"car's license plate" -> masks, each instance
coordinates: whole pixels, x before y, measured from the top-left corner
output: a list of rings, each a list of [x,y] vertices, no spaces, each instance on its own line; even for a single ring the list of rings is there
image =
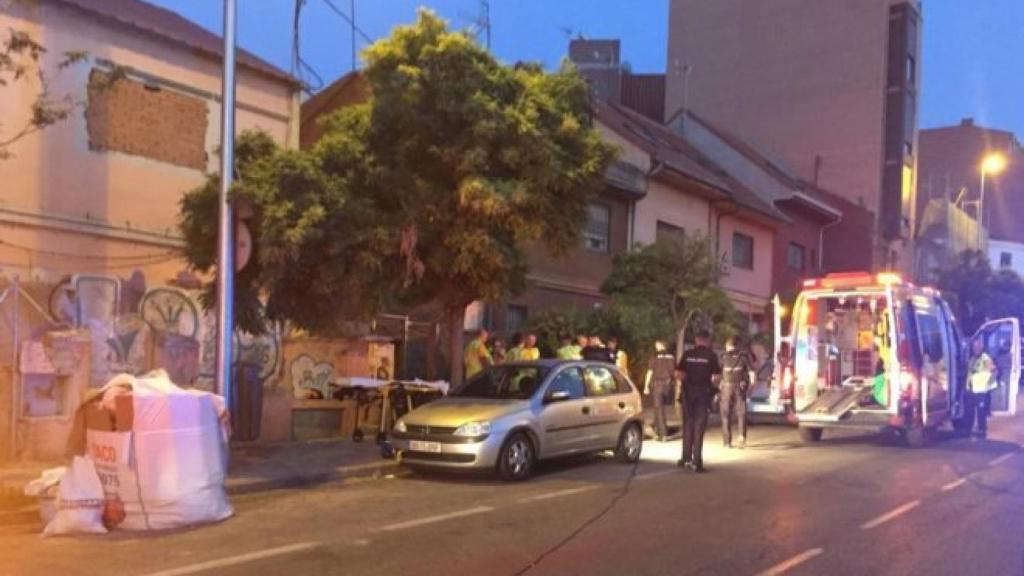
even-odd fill
[[[437,453],[441,453],[441,444],[437,442],[429,442],[412,440],[410,443],[410,450],[420,452]]]

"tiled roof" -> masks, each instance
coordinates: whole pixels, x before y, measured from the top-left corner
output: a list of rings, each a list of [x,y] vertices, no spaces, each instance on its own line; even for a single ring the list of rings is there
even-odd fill
[[[105,20],[111,21],[134,29],[146,35],[154,35],[166,40],[188,47],[214,58],[220,58],[223,54],[223,41],[221,37],[172,11],[138,0],[51,0],[57,3]],[[276,79],[298,85],[299,81],[281,69],[240,48],[236,52],[238,64]]]
[[[743,156],[750,162],[783,185],[792,194],[788,197],[775,198],[774,201],[793,200],[806,204],[810,204],[815,209],[828,214],[841,214],[840,210],[835,206],[834,197],[822,190],[817,186],[799,177],[734,134],[713,124],[691,111],[686,111],[686,120],[698,123],[726,145]],[[670,123],[678,121],[681,111],[675,115]]]
[[[596,100],[594,107],[597,119],[621,136],[673,170],[718,191],[723,199],[728,198],[740,206],[777,222],[789,222],[788,218],[770,202],[764,200],[733,178],[669,128],[625,107]]]

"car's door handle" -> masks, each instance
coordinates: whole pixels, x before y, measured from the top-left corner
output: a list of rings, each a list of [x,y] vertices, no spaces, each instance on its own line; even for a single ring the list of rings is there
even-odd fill
[[[589,406],[586,406],[582,407],[582,413],[585,414],[590,414],[591,409],[590,408]]]
[[[619,402],[618,405],[619,409],[623,409],[623,411],[626,407],[626,403],[624,402]]]

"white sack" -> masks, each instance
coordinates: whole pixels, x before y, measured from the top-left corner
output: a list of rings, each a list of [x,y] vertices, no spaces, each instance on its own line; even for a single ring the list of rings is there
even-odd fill
[[[76,455],[71,466],[62,477],[59,484],[56,514],[43,530],[43,536],[82,533],[106,533],[102,518],[105,503],[103,488],[98,477],[92,461]]]

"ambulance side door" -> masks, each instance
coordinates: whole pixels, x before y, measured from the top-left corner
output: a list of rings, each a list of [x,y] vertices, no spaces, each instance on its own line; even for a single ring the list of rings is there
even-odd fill
[[[971,339],[972,344],[979,337],[983,342],[985,351],[995,363],[998,386],[991,394],[991,409],[993,413],[1015,415],[1021,372],[1021,353],[1020,326],[1017,318],[1005,318],[984,323]]]

